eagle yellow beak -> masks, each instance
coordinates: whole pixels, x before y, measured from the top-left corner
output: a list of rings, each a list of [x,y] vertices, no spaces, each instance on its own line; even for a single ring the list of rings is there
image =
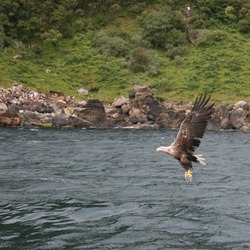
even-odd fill
[[[160,150],[160,148],[156,148],[156,152],[159,152]]]

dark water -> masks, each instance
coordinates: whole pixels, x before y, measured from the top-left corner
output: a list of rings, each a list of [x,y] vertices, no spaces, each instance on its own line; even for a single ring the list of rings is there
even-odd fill
[[[185,182],[184,171],[175,160],[164,154],[155,152],[156,147],[171,143],[176,131],[158,130],[69,130],[37,129],[14,129],[0,128],[0,147],[1,151],[0,172],[0,249],[140,249],[144,250],[165,249],[250,249],[250,133],[232,131],[207,133],[202,143],[199,152],[206,158],[207,166],[194,165],[194,174],[192,182]]]

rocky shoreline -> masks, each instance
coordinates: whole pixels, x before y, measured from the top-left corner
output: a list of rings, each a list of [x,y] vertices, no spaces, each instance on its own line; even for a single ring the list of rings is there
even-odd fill
[[[104,105],[100,100],[79,101],[69,96],[65,96],[58,92],[52,91],[48,94],[43,94],[32,91],[25,90],[22,85],[14,84],[13,87],[8,89],[0,88],[0,126],[29,126],[83,128],[122,128],[126,127],[143,128],[178,128],[186,114],[186,110],[190,110],[192,105],[176,105],[172,103],[165,102],[161,103],[155,98],[153,93],[148,87],[142,86],[135,86],[133,94],[128,98],[123,97],[119,98],[109,105]],[[216,107],[210,120],[207,127],[208,130],[234,129],[241,130],[250,130],[250,115],[249,104],[245,101],[240,101],[233,105],[223,105]]]

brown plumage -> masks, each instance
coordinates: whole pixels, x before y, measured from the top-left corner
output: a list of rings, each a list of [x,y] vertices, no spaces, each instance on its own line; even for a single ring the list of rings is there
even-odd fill
[[[179,130],[175,139],[171,146],[167,147],[161,147],[157,148],[157,151],[162,151],[167,153],[173,157],[178,160],[181,165],[185,170],[185,178],[192,178],[192,162],[198,163],[204,165],[205,165],[204,158],[200,157],[203,155],[194,155],[195,150],[199,147],[201,141],[199,140],[203,137],[209,119],[210,119],[212,112],[214,103],[210,105],[207,105],[210,99],[210,95],[208,98],[205,94],[196,99],[191,111],[186,117],[184,121],[181,124]]]

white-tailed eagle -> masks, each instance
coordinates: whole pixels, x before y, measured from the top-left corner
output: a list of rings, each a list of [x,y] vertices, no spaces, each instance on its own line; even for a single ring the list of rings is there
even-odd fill
[[[185,170],[185,178],[189,180],[192,176],[192,162],[198,163],[204,165],[205,165],[204,158],[202,158],[202,155],[194,155],[195,150],[199,147],[200,143],[199,139],[203,137],[209,119],[210,119],[213,109],[214,104],[207,105],[210,99],[210,95],[208,98],[205,94],[196,99],[190,113],[189,112],[184,120],[181,124],[178,132],[173,143],[167,147],[161,146],[156,149],[157,152],[161,151],[166,153],[178,160],[180,164]]]

